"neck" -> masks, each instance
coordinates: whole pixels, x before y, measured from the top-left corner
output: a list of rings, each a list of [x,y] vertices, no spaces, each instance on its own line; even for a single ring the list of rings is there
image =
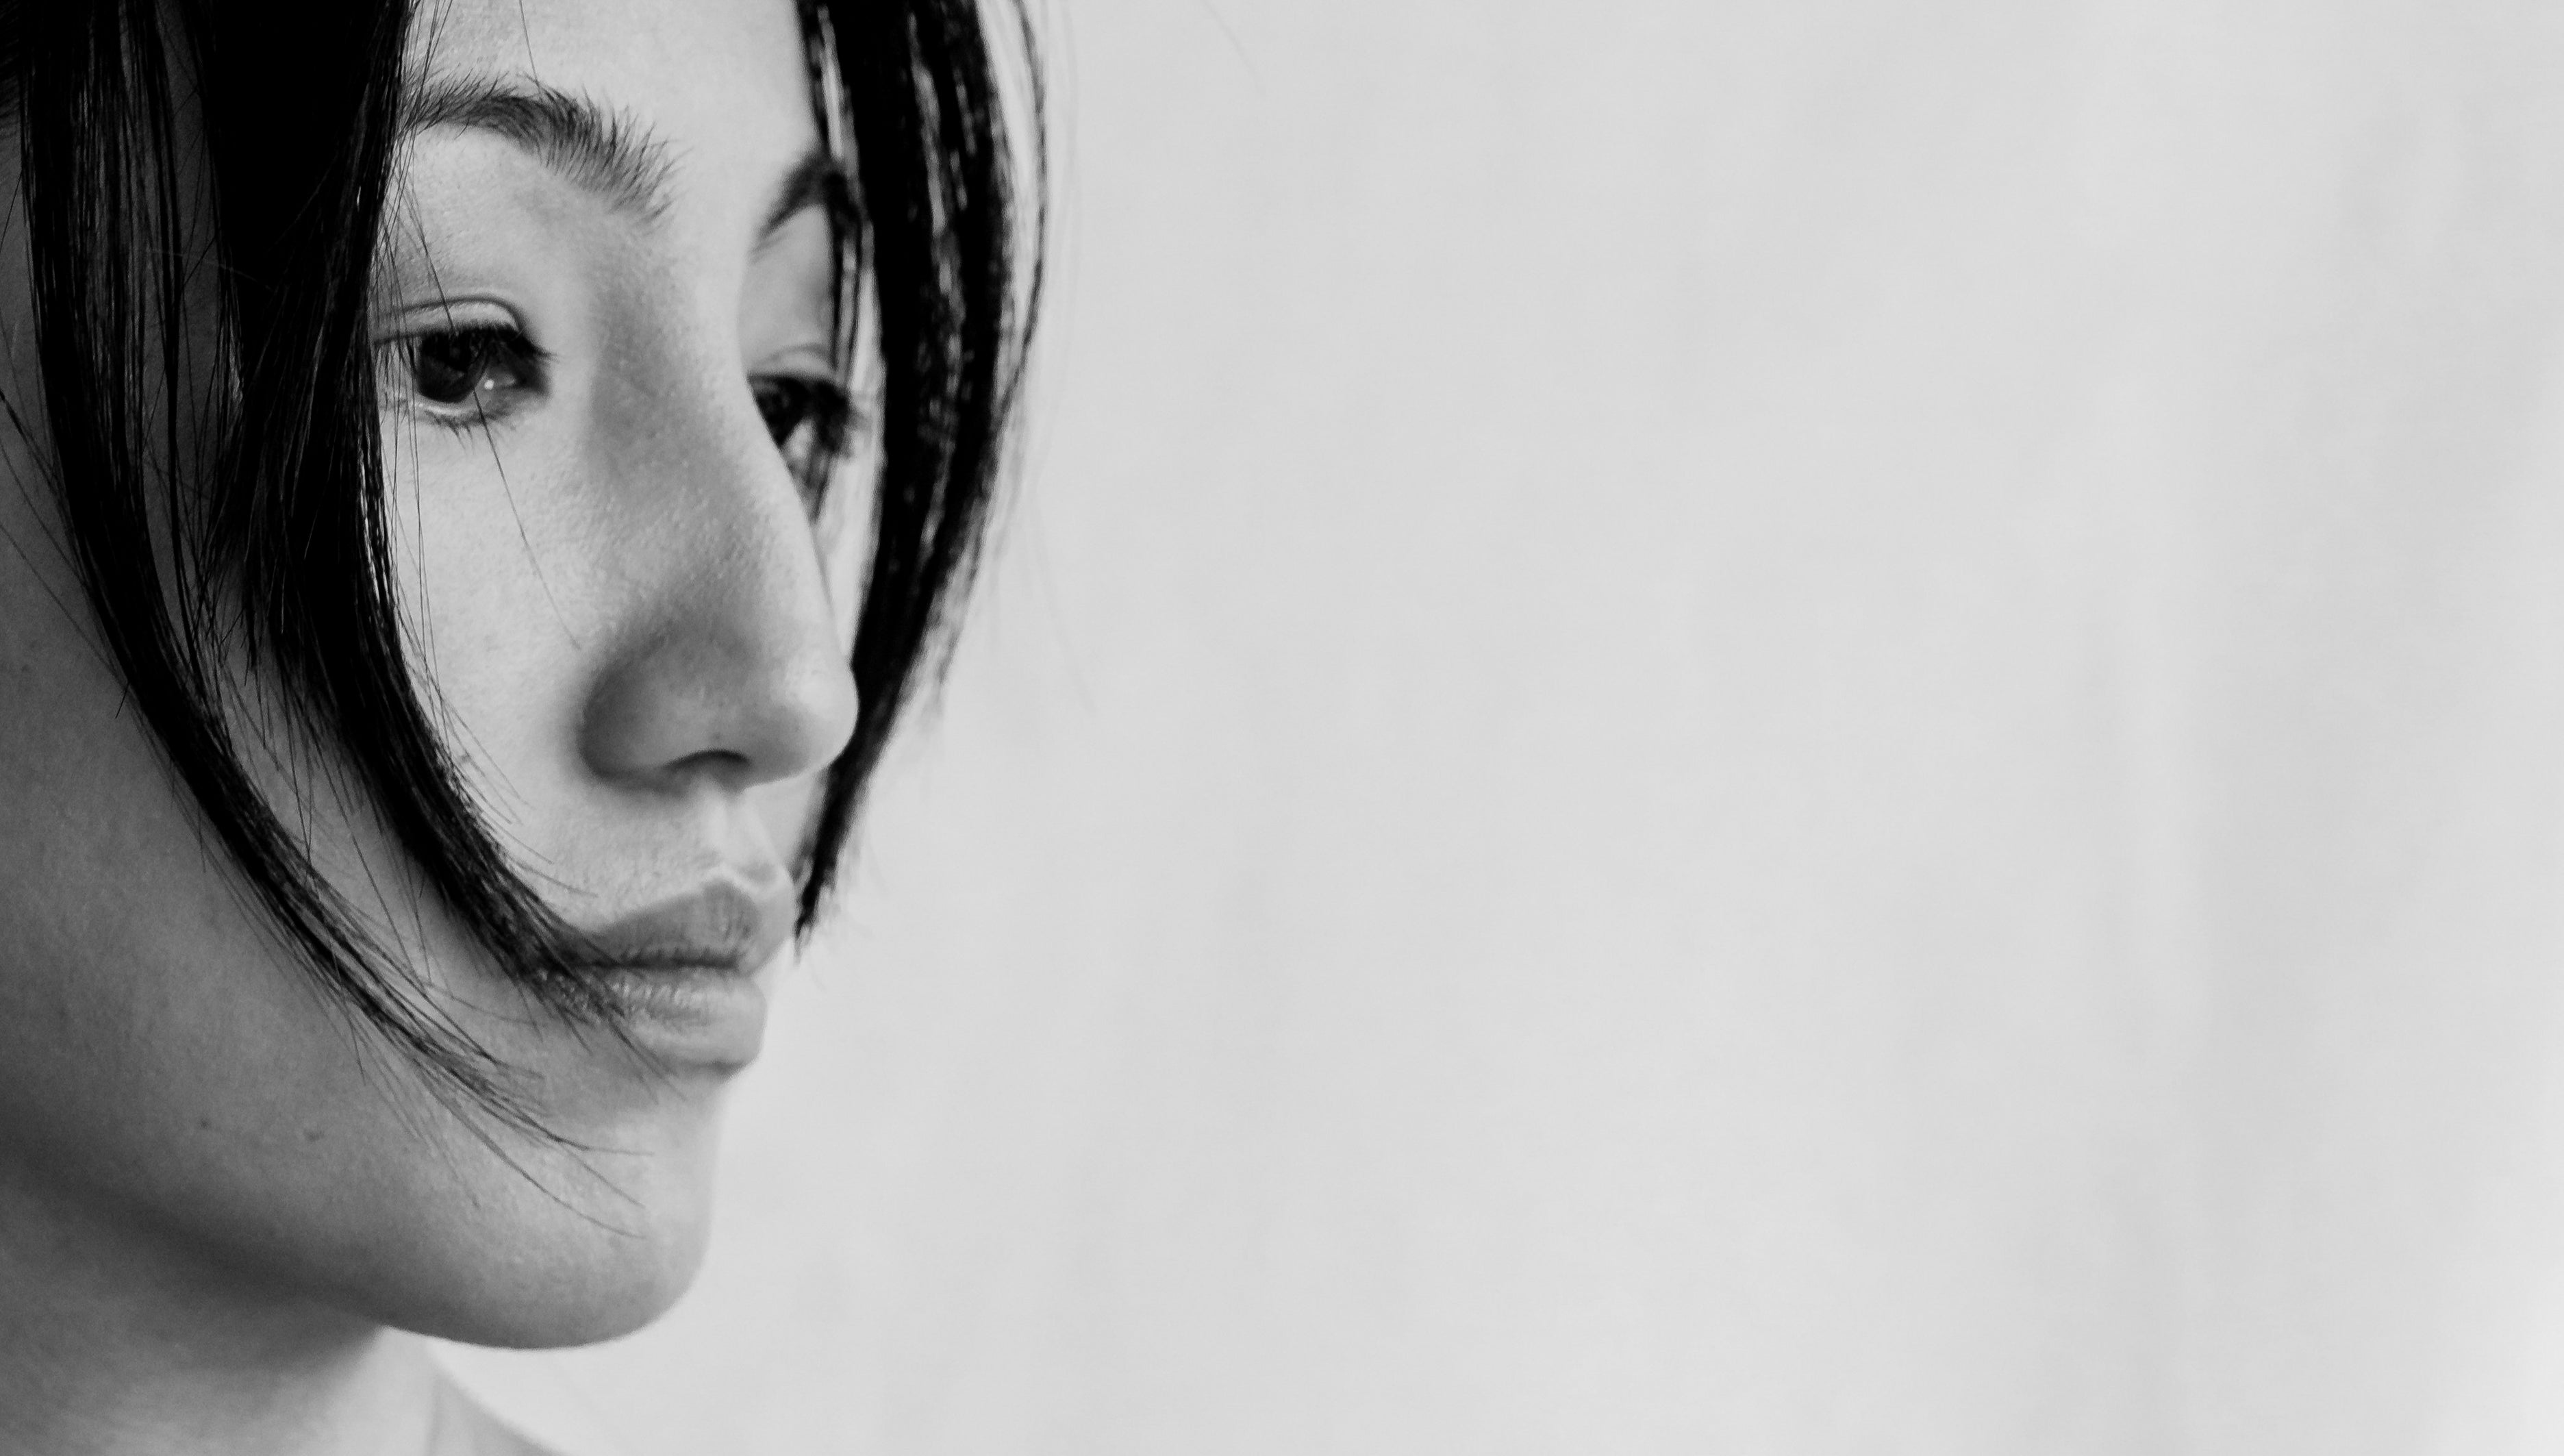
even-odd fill
[[[420,1340],[274,1287],[273,1282],[220,1267],[219,1261],[52,1197],[0,1167],[0,1449],[73,1456],[454,1456],[472,1449],[469,1420],[438,1414],[453,1400]]]

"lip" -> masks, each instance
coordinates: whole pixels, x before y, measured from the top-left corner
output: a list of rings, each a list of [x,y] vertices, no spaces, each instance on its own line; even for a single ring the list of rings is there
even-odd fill
[[[583,942],[570,960],[619,1002],[633,1042],[668,1063],[735,1071],[750,1063],[760,1049],[768,1000],[756,974],[774,959],[791,935],[797,904],[788,878],[778,874],[748,878],[728,875],[581,933]]]

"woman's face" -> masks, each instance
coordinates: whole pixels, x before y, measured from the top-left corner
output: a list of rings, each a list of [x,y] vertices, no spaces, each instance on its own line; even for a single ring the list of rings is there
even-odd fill
[[[316,771],[269,773],[269,789],[333,880],[470,1033],[522,1070],[550,1142],[448,1111],[288,956],[182,799],[97,653],[31,444],[0,439],[17,490],[1,491],[0,764],[0,1221],[65,1230],[137,1267],[482,1344],[558,1344],[619,1334],[666,1307],[700,1259],[721,1088],[753,1052],[792,911],[793,865],[821,771],[847,739],[856,710],[844,644],[855,564],[820,549],[866,519],[866,502],[835,500],[816,516],[792,467],[827,424],[832,247],[800,36],[789,0],[428,0],[411,46],[424,125],[407,138],[375,299],[386,466],[405,625],[466,777],[522,871],[567,919],[648,959],[741,959],[754,975],[655,973],[630,1047],[550,1021],[420,894],[384,833]],[[36,397],[23,238],[10,237],[0,295],[11,400]],[[289,743],[275,759],[326,765],[326,753]]]

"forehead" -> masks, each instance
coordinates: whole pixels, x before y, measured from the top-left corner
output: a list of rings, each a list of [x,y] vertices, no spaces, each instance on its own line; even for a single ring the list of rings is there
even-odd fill
[[[427,82],[533,82],[582,99],[643,124],[688,185],[717,192],[763,186],[815,143],[803,47],[793,0],[422,0],[413,19],[407,63],[413,76]]]

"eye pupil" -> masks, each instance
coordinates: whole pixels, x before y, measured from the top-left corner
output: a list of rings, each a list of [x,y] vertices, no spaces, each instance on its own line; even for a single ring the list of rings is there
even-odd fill
[[[415,341],[413,360],[414,387],[421,398],[436,405],[459,406],[472,402],[477,397],[522,386],[527,382],[503,339],[492,330],[456,330],[422,336]]]
[[[834,380],[782,374],[751,376],[750,383],[752,398],[774,446],[814,506],[825,493],[831,468],[846,450],[857,411],[842,385]]]
[[[751,388],[755,404],[774,444],[797,463],[804,456],[831,456],[843,450],[854,410],[842,387],[833,381],[785,375],[752,378]]]
[[[811,412],[812,388],[802,380],[787,378],[758,379],[754,385],[755,402],[772,440],[778,447],[786,443]]]

